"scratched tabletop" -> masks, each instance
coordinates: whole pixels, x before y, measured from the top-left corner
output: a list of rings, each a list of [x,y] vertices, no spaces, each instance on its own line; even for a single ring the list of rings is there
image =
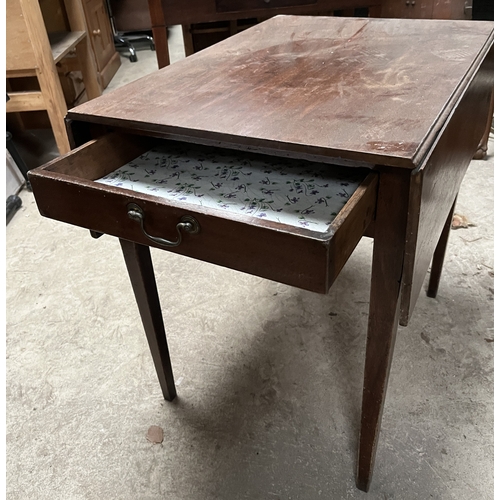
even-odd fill
[[[463,91],[463,87],[477,68],[475,64],[493,44],[493,23],[477,21],[418,20],[292,16],[277,16],[165,68],[71,110],[68,118],[140,130],[178,139],[278,151],[315,154],[328,157],[413,168],[421,161],[424,148],[439,132],[444,120]]]

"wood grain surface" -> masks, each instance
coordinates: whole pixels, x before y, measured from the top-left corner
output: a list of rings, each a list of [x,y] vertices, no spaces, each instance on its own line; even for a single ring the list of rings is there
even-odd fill
[[[418,298],[420,290],[427,276],[427,272],[450,210],[458,194],[462,181],[482,135],[487,118],[493,85],[493,51],[491,51],[480,67],[456,108],[449,116],[446,124],[434,147],[430,150],[422,169],[411,177],[410,200],[403,281],[401,324],[407,325]]]
[[[315,154],[410,168],[418,166],[457,98],[464,79],[470,78],[476,60],[482,59],[492,43],[492,23],[488,22],[277,16],[214,46],[101,97],[71,110],[68,116],[76,120],[85,120],[157,133],[194,142],[203,140],[227,147],[236,145]]]
[[[138,307],[164,398],[171,402],[176,396],[176,390],[164,325],[161,307],[149,247],[137,244],[126,240],[120,239],[123,254]]]
[[[442,232],[469,163],[476,150],[486,122],[493,84],[492,23],[483,22],[279,16],[144,78],[76,108],[69,113],[71,136],[75,146],[113,127],[116,133],[96,139],[60,160],[30,172],[30,180],[42,215],[120,238],[165,399],[173,399],[175,392],[147,244],[156,247],[128,215],[128,203],[137,202],[147,215],[148,232],[170,239],[175,236],[175,225],[182,215],[195,216],[201,228],[199,234],[189,234],[173,252],[324,294],[369,226],[374,243],[357,480],[358,487],[367,492],[371,480],[398,323],[407,324],[433,255],[437,255],[433,272],[438,277],[446,242]],[[277,227],[270,222],[252,222],[206,209],[193,211],[174,202],[110,186],[97,185],[91,180],[143,147],[148,135],[227,148],[256,150],[274,155],[324,158],[325,163],[366,162],[374,169],[324,234]],[[124,142],[125,131],[137,136]],[[438,287],[434,278],[430,290]]]
[[[6,4],[6,37],[7,45],[5,54],[6,58],[6,71],[12,71],[31,70],[37,66],[32,47],[32,41],[28,33],[26,23],[20,2],[17,0],[8,0]]]
[[[377,206],[372,268],[370,303],[366,350],[358,462],[357,487],[364,491],[368,491],[373,471],[392,359],[397,334],[401,297],[401,280],[403,269],[405,242],[405,229],[407,224],[408,198],[410,172],[382,167],[379,172],[379,198]]]

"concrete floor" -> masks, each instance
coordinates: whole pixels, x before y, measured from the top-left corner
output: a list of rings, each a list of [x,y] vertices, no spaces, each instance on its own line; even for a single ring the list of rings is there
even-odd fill
[[[255,500],[320,499],[492,499],[493,487],[493,144],[491,140],[488,159],[471,163],[459,197],[457,212],[466,216],[475,226],[452,231],[438,299],[428,299],[423,291],[409,326],[399,330],[372,486],[368,495],[357,490],[354,483],[369,295],[371,241],[364,238],[326,297],[152,249],[179,398],[173,403],[163,401],[117,240],[107,236],[95,241],[86,230],[40,217],[30,191],[20,192],[24,204],[6,228],[7,385],[7,491],[9,499],[93,499]],[[124,58],[112,88],[155,69],[154,53],[144,49],[134,65]],[[145,437],[151,425],[161,426],[165,434],[162,444],[151,444]],[[35,158],[52,156],[48,140]],[[179,32],[175,32],[170,41],[177,43]]]

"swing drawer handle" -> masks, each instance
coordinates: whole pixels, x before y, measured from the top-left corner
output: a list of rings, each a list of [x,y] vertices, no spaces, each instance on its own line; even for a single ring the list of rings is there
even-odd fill
[[[158,237],[152,236],[148,234],[144,227],[144,223],[145,215],[143,210],[135,203],[131,203],[127,205],[128,214],[129,218],[139,223],[145,236],[152,241],[160,245],[167,247],[176,247],[180,245],[182,241],[182,231],[188,233],[195,234],[199,232],[200,228],[199,224],[196,219],[188,215],[182,216],[176,227],[178,237],[175,241],[171,241]]]

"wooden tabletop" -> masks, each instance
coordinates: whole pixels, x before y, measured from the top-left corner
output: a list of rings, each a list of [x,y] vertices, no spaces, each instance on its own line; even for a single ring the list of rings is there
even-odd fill
[[[493,42],[493,22],[290,16],[277,16],[203,51],[71,110],[68,118],[123,127],[178,139],[273,152],[282,152],[297,156],[313,155],[412,168],[420,164]]]

